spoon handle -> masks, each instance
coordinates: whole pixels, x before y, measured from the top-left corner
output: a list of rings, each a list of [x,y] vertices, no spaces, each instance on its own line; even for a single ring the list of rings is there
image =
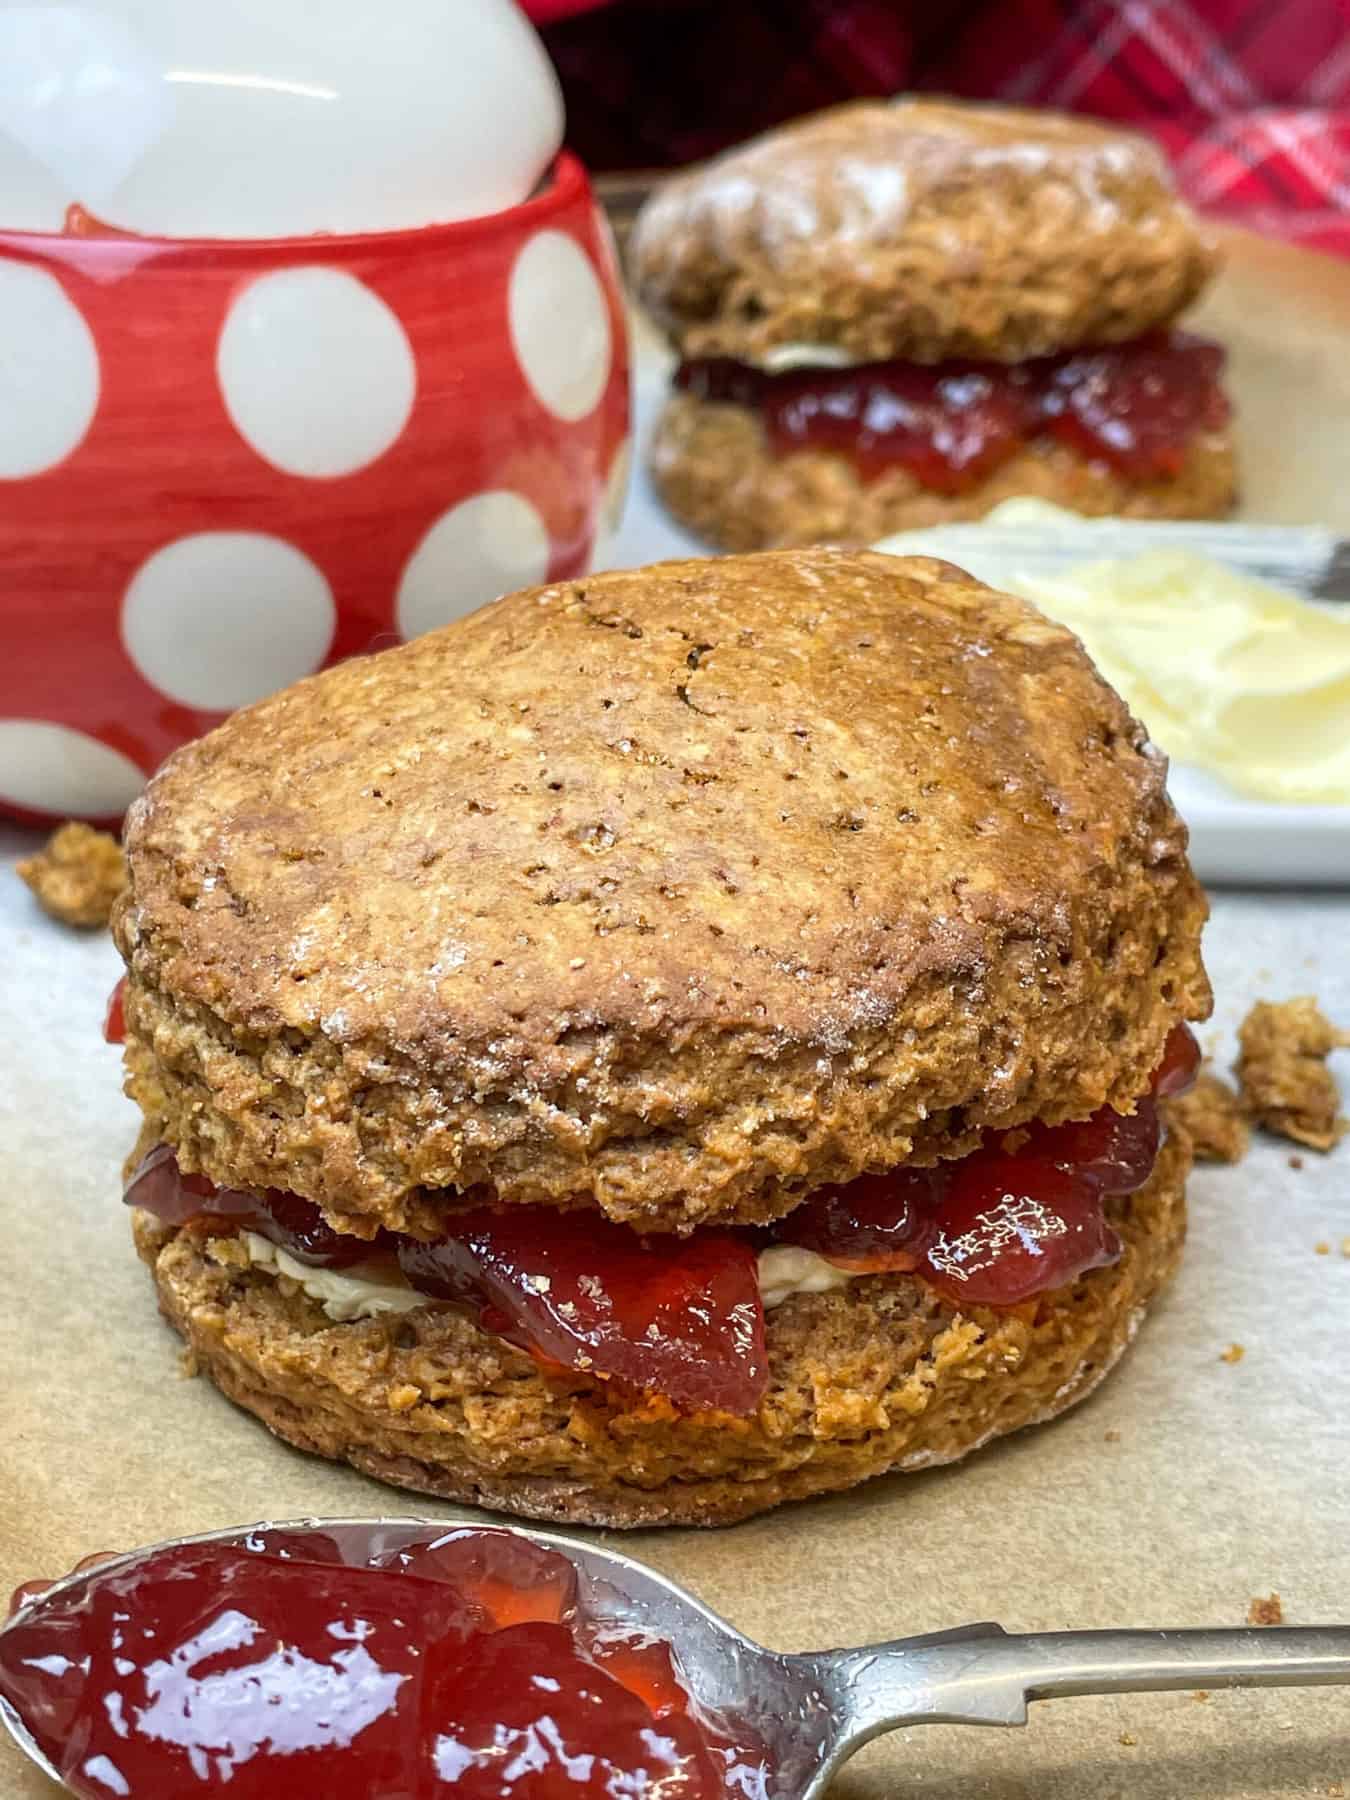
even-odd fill
[[[842,1728],[832,1768],[871,1737],[896,1726],[938,1722],[1014,1725],[1026,1723],[1028,1701],[1075,1695],[1236,1686],[1350,1684],[1350,1625],[1281,1628],[1076,1631],[1014,1635],[993,1624],[980,1624],[945,1633],[861,1649],[832,1652],[818,1662],[820,1679]]]
[[[1027,1700],[1084,1694],[1263,1685],[1350,1684],[1350,1625],[1224,1629],[1085,1631],[1013,1636],[994,1641],[1000,1656],[1016,1663]]]

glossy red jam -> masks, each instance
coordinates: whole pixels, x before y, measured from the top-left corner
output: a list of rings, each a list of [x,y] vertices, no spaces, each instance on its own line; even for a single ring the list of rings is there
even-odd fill
[[[1105,1218],[1099,1190],[1080,1179],[1072,1169],[1048,1157],[978,1153],[954,1170],[923,1258],[922,1271],[937,1289],[959,1304],[1013,1306],[1071,1282],[1086,1272],[1118,1260],[1122,1243]]]
[[[1153,1076],[1152,1089],[1155,1094],[1165,1097],[1184,1093],[1194,1084],[1202,1059],[1201,1048],[1193,1033],[1184,1025],[1173,1029],[1166,1041],[1163,1057]]]
[[[38,1600],[30,1617],[0,1634],[0,1691],[77,1795],[167,1800],[218,1792],[234,1800],[440,1800],[618,1800],[709,1800],[766,1795],[766,1763],[749,1735],[705,1714],[691,1701],[670,1646],[588,1611],[579,1598],[576,1570],[564,1557],[506,1532],[466,1529],[419,1537],[405,1529],[336,1527],[331,1532],[257,1529],[234,1543],[169,1548],[89,1579],[66,1596]]]
[[[268,1190],[258,1193],[217,1187],[201,1175],[181,1173],[172,1149],[162,1143],[154,1147],[136,1169],[124,1193],[125,1203],[149,1211],[166,1224],[181,1226],[206,1217],[213,1222],[234,1221],[238,1227],[256,1231],[309,1266],[339,1269],[370,1260],[383,1250],[393,1252],[393,1235],[381,1231],[372,1242],[334,1231],[313,1203],[291,1192]]]
[[[676,386],[699,397],[749,407],[762,415],[770,442],[780,456],[809,447],[848,456],[866,481],[899,464],[930,490],[955,495],[979,485],[1032,438],[1048,435],[1142,483],[1178,475],[1189,445],[1198,434],[1226,424],[1230,408],[1219,384],[1225,355],[1219,346],[1180,332],[1163,332],[1116,346],[1011,364],[952,362],[926,366],[900,361],[873,363],[843,369],[803,368],[771,374],[731,361],[689,362],[677,371]]]
[[[1191,1085],[1200,1061],[1200,1048],[1187,1026],[1171,1031],[1148,1095],[1126,1116],[1105,1108],[1085,1120],[1050,1126],[1036,1122],[961,1159],[819,1191],[773,1228],[774,1239],[814,1250],[839,1266],[864,1273],[913,1268],[949,1299],[967,1305],[1013,1306],[1071,1283],[1085,1273],[1119,1259],[1121,1242],[1104,1215],[1104,1199],[1134,1192],[1148,1181],[1164,1135],[1155,1096],[1177,1095]]]
[[[862,1177],[846,1185],[818,1189],[788,1215],[767,1230],[766,1240],[810,1249],[844,1269],[871,1272],[916,1270],[943,1194],[945,1175],[942,1164],[930,1169],[900,1169],[884,1175]]]
[[[963,1304],[1015,1305],[1119,1258],[1121,1246],[1102,1209],[1105,1195],[1131,1192],[1147,1181],[1162,1136],[1155,1104],[1146,1098],[1135,1115],[1123,1117],[1106,1108],[1087,1121],[1058,1127],[1033,1126],[1015,1152],[995,1142],[958,1161],[861,1180],[841,1188],[822,1190],[772,1229],[777,1240],[801,1245],[854,1272],[914,1269],[949,1298]]]
[[[768,1384],[764,1315],[757,1277],[757,1249],[776,1242],[805,1248],[854,1273],[913,1271],[959,1305],[1015,1306],[1118,1259],[1122,1247],[1103,1210],[1108,1197],[1133,1193],[1149,1179],[1164,1133],[1155,1097],[1181,1092],[1193,1080],[1200,1053],[1190,1030],[1181,1025],[1170,1035],[1150,1092],[1128,1116],[1104,1109],[1085,1120],[1052,1126],[1037,1123],[989,1141],[965,1158],[819,1189],[774,1226],[756,1234],[702,1229],[688,1238],[646,1237],[602,1219],[543,1208],[482,1208],[450,1215],[445,1236],[431,1243],[382,1232],[371,1242],[335,1233],[311,1203],[293,1194],[216,1189],[200,1176],[183,1176],[168,1146],[154,1148],[134,1175],[124,1198],[175,1226],[255,1230],[310,1265],[338,1268],[395,1255],[409,1283],[429,1297],[471,1307],[484,1328],[526,1349],[551,1373],[609,1380],[632,1392],[659,1394],[679,1409],[753,1414]]]
[[[124,975],[116,984],[109,998],[105,1015],[103,1035],[106,1042],[118,1045],[124,1043],[126,1034],[124,1011],[124,997],[127,981]]]
[[[430,1244],[402,1238],[397,1255],[407,1277],[421,1291],[447,1299],[489,1304],[510,1322],[504,1334],[570,1369],[589,1370],[631,1388],[654,1390],[685,1407],[753,1412],[768,1380],[755,1250],[748,1242],[728,1232],[705,1230],[685,1239],[645,1238],[618,1224],[543,1208],[517,1208],[461,1214],[445,1237]]]

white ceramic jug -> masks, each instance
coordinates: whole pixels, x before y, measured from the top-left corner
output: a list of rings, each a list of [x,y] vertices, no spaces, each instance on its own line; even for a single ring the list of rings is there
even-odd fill
[[[68,207],[77,203],[102,222],[124,230],[175,236],[249,238],[407,228],[495,212],[527,197],[561,143],[563,104],[541,43],[511,0],[270,0],[0,0],[0,229],[60,231]]]

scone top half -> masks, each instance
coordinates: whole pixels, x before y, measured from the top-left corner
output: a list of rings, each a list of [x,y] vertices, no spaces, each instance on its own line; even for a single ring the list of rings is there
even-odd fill
[[[1133,1107],[1178,1022],[1207,1016],[1210,997],[1198,950],[1204,907],[1156,752],[1072,636],[1028,607],[936,561],[817,549],[657,566],[528,589],[402,648],[335,667],[238,714],[169,761],[127,820],[130,887],[114,926],[129,973],[126,1002],[128,1087],[181,1166],[226,1187],[298,1191],[343,1232],[370,1238],[379,1226],[434,1237],[463,1203],[593,1208],[646,1233],[777,1218],[822,1184],[966,1153],[988,1131]]]
[[[784,346],[822,347],[858,362],[900,358],[928,365],[956,357],[1012,362],[1131,339],[1170,323],[1199,293],[1216,265],[1213,246],[1177,194],[1164,155],[1149,139],[1113,126],[1042,111],[917,99],[898,102],[863,101],[832,109],[768,134],[666,184],[643,210],[632,239],[631,262],[640,297],[686,358],[728,358],[766,367]]]

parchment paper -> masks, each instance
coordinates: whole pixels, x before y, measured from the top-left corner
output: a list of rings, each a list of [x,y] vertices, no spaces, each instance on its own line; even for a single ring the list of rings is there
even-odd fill
[[[1054,1425],[1023,1434],[953,1469],[890,1479],[721,1532],[625,1536],[623,1546],[686,1583],[754,1638],[784,1649],[857,1642],[991,1618],[1012,1629],[1243,1623],[1251,1597],[1279,1591],[1290,1623],[1350,1619],[1350,1257],[1350,1141],[1328,1160],[1266,1140],[1236,1169],[1202,1169],[1191,1182],[1192,1236],[1179,1280],[1099,1394]],[[0,1310],[0,1587],[65,1570],[86,1553],[276,1516],[417,1510],[412,1498],[284,1447],[202,1382],[179,1378],[178,1341],[159,1320],[118,1199],[118,1170],[136,1125],[99,1023],[119,964],[105,935],[74,935],[45,920],[11,872],[33,837],[0,828],[0,1179],[9,1279]],[[874,1743],[839,1780],[839,1800],[1113,1800],[1264,1800],[1350,1791],[1350,1689],[1063,1701],[1037,1707],[1026,1732],[926,1727]],[[1248,448],[1250,512],[1350,524],[1350,271],[1264,247],[1230,279],[1242,411],[1271,441]],[[1350,1025],[1350,895],[1301,895],[1221,895],[1206,943],[1220,1010],[1206,1034],[1229,1060],[1234,1025],[1254,998],[1314,991],[1333,1016]],[[56,1792],[0,1744],[2,1800],[39,1800]],[[629,562],[665,549],[624,536],[618,551]],[[428,1501],[428,1517],[469,1516]],[[1236,1365],[1220,1359],[1233,1342],[1246,1347]]]

